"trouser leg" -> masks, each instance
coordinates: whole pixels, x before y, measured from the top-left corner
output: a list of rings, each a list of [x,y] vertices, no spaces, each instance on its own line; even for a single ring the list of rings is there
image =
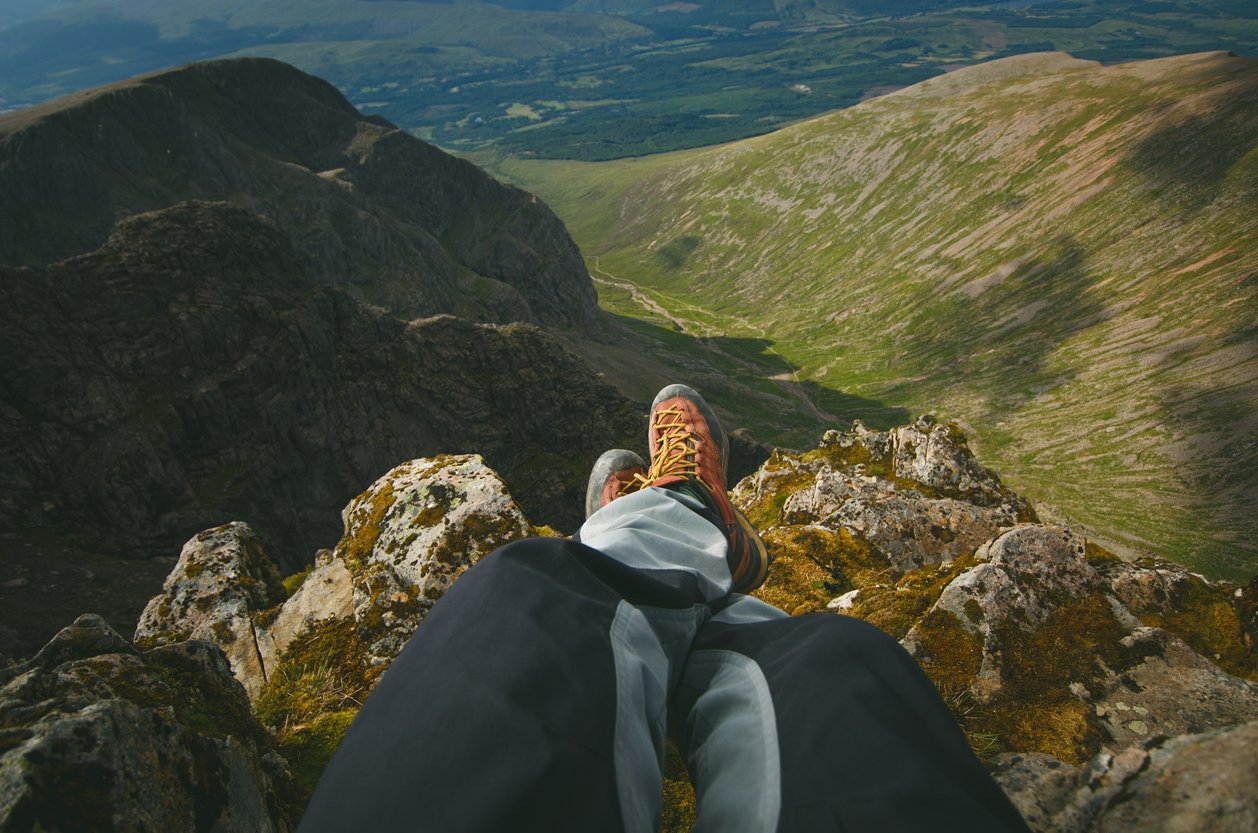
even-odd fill
[[[472,567],[436,605],[370,695],[316,789],[301,825],[302,833],[334,831],[619,831],[649,833],[658,826],[666,705],[698,626],[710,615],[705,601],[723,592],[719,583],[724,563],[723,535],[676,496],[652,490],[621,498],[594,516],[581,535],[598,549],[572,541],[533,539],[504,547]]]
[[[737,603],[704,626],[695,641],[674,702],[674,732],[685,752],[697,795],[697,831],[731,833],[742,831],[845,831],[849,833],[897,833],[901,831],[1027,831],[1024,823],[972,752],[945,704],[912,658],[892,638],[864,622],[831,614],[765,618],[736,614]]]

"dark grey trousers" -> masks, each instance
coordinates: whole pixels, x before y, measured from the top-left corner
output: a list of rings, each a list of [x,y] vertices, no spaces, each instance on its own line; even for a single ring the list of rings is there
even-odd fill
[[[647,833],[658,826],[665,727],[685,756],[697,794],[699,831],[932,831],[1027,831],[1021,819],[979,762],[929,680],[895,640],[861,621],[827,613],[792,618],[750,597],[723,595],[700,570],[660,564],[653,554],[642,563],[626,563],[625,523],[615,523],[619,544],[588,524],[582,535],[606,545],[604,550],[567,540],[537,539],[511,544],[473,566],[434,608],[370,696],[316,790],[299,831],[621,831]],[[687,546],[710,549],[699,528]],[[617,507],[633,528],[633,504]],[[652,515],[655,497],[636,507]]]

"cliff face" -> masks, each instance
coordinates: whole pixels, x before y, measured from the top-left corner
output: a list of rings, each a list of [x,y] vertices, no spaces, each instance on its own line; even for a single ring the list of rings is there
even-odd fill
[[[630,404],[545,333],[530,325],[482,325],[449,316],[405,322],[313,279],[280,227],[240,207],[221,203],[189,203],[123,220],[100,250],[41,270],[0,268],[0,451],[7,462],[0,474],[0,518],[6,526],[89,530],[123,553],[170,547],[223,516],[248,518],[275,547],[280,562],[293,569],[340,535],[335,513],[350,495],[399,459],[444,451],[479,450],[498,468],[537,519],[570,529],[579,519],[582,472],[601,451],[638,432],[639,418]]]
[[[228,200],[268,217],[287,233],[307,271],[319,282],[340,287],[407,318],[448,312],[492,322],[524,321],[587,331],[594,326],[596,298],[579,253],[556,217],[532,195],[499,183],[477,169],[377,119],[362,117],[331,85],[272,59],[239,59],[192,65],[85,92],[0,117],[0,263],[36,267],[94,250],[105,241],[118,219],[192,199]]]

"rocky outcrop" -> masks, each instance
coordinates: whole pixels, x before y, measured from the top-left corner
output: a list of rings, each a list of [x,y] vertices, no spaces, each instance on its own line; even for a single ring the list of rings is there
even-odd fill
[[[269,217],[289,238],[306,271],[320,283],[342,287],[405,318],[451,313],[494,323],[522,321],[588,331],[595,326],[596,296],[578,251],[558,219],[536,197],[498,182],[479,169],[413,137],[378,117],[362,117],[332,85],[275,60],[251,58],[208,62],[147,75],[0,117],[0,264],[39,267],[98,249],[120,219],[192,199],[226,200]]]
[[[310,789],[364,698],[434,604],[469,566],[501,545],[536,533],[498,475],[477,455],[444,455],[410,461],[392,469],[349,503],[342,514],[345,532],[334,551],[321,553],[313,569],[290,578],[291,597],[273,604],[275,568],[246,524],[234,523],[200,533],[189,541],[164,590],[146,609],[135,634],[137,645],[165,645],[205,633],[224,647],[235,675],[293,763],[301,786]]]
[[[247,524],[236,522],[199,533],[184,545],[178,562],[164,584],[163,592],[151,600],[141,615],[135,634],[136,644],[147,646],[196,639],[216,642],[224,652],[236,677],[244,686],[251,699],[256,697],[266,677],[253,619],[255,613],[279,603],[284,598],[284,590],[277,566],[265,552],[256,534]]]
[[[279,673],[293,646],[308,650],[306,642],[328,627],[351,630],[358,653],[337,658],[345,665],[371,670],[372,677],[395,657],[432,605],[472,563],[502,545],[535,532],[501,480],[478,455],[445,455],[407,462],[390,470],[343,510],[344,534],[334,550],[322,553],[312,568],[294,576],[288,599],[276,567],[249,526],[238,521],[197,534],[185,547],[162,592],[147,605],[134,635],[137,645],[162,645],[199,637],[216,641],[228,656],[234,673],[253,701],[259,699],[271,678]]]
[[[993,756],[999,779],[1038,833],[1249,829],[1256,800],[1250,775],[1221,775],[1209,760],[1252,774],[1250,743],[1258,713],[1258,677],[1253,624],[1258,584],[1242,587],[1210,581],[1163,560],[1125,563],[1069,528],[1035,523],[1032,508],[976,462],[956,428],[924,420],[886,432],[872,432],[857,424],[850,432],[828,432],[819,448],[801,455],[777,451],[759,472],[738,484],[734,500],[762,525],[774,562],[760,596],[796,614],[828,609],[868,620],[900,638],[940,689],[980,756]]]
[[[1071,768],[1046,755],[1005,754],[995,759],[995,777],[1036,833],[1170,833],[1174,831],[1198,831],[1202,833],[1230,833],[1258,829],[1258,792],[1254,786],[1254,773],[1258,771],[1258,721],[1199,734],[1153,739],[1131,747],[1118,754],[1102,753],[1087,764]]]
[[[41,271],[0,270],[0,386],[9,392],[0,408],[0,519],[13,528],[49,526],[93,531],[99,545],[138,555],[172,551],[192,533],[234,517],[248,520],[290,572],[340,537],[336,514],[351,495],[398,461],[430,453],[479,451],[500,471],[536,520],[569,529],[579,524],[583,477],[598,453],[641,436],[638,410],[550,336],[530,325],[481,325],[447,316],[405,322],[312,280],[281,228],[249,211],[222,203],[189,203],[124,220],[100,250]]]
[[[11,672],[0,694],[0,828],[6,831],[71,830],[87,833],[210,830],[284,833],[295,828],[299,811],[287,765],[248,708],[248,701],[221,651],[212,643],[192,640],[139,652],[97,616],[85,615],[57,635],[34,659]]]
[[[1228,674],[1169,631],[1145,626],[1119,601],[1087,559],[1085,540],[1065,528],[1028,525],[1013,529],[978,549],[973,564],[950,581],[925,615],[907,634],[903,643],[943,687],[969,699],[975,711],[972,717],[1014,749],[1050,752],[1060,759],[1080,763],[1104,748],[1122,749],[1153,737],[1193,733],[1258,719],[1258,684]]]
[[[855,573],[885,576],[946,563],[972,551],[1002,529],[1035,517],[1031,506],[975,460],[960,429],[923,417],[913,424],[886,432],[870,431],[857,421],[849,432],[828,431],[817,449],[801,454],[777,450],[755,474],[739,482],[733,492],[735,499],[781,553],[777,579],[769,584],[784,591],[775,600],[789,610],[823,609],[829,601],[854,588]],[[802,585],[818,585],[801,608],[793,601]],[[856,598],[848,596],[845,607]]]
[[[802,455],[780,452],[734,490],[741,509],[762,519],[774,562],[761,596],[796,613],[837,609],[877,624],[901,640],[938,687],[972,742],[1037,833],[1142,833],[1147,830],[1248,830],[1257,805],[1252,786],[1258,691],[1250,633],[1255,589],[1208,581],[1163,561],[1122,562],[1066,527],[1024,522],[1032,509],[978,465],[955,429],[920,421],[906,431],[830,433],[820,448]],[[144,654],[96,620],[84,619],[19,670],[0,696],[4,746],[43,742],[44,702],[52,685],[36,671],[56,668],[79,699],[57,709],[86,716],[121,707],[135,737],[102,736],[95,770],[73,768],[70,780],[0,793],[18,808],[91,782],[94,773],[128,765],[139,780],[150,763],[128,750],[150,748],[151,730],[116,700],[129,698],[145,709],[161,699],[118,681],[145,678],[142,669],[194,654],[217,669],[210,692],[221,691],[230,667],[231,699],[195,702],[228,736],[218,748],[247,750],[225,764],[247,809],[262,795],[279,807],[271,828],[230,826],[223,829],[285,829],[287,806],[304,801],[371,688],[437,600],[473,563],[505,542],[550,531],[533,527],[496,473],[476,455],[439,455],[398,465],[345,506],[340,543],[319,555],[313,568],[285,579],[281,603],[274,568],[247,525],[235,523],[205,531],[188,543],[161,596],[152,601],[136,634]],[[955,536],[946,542],[936,530],[916,540],[928,563],[908,567],[855,523],[847,500],[911,533],[909,505],[930,513],[949,500]],[[690,797],[684,773],[674,761],[666,781],[668,833],[685,828]],[[245,690],[295,777],[289,787],[280,768],[239,763],[270,760],[247,713]],[[204,738],[180,733],[172,759],[207,754]],[[52,772],[77,746],[39,746]],[[176,702],[172,709],[156,708],[157,717],[199,714]],[[201,642],[181,640],[204,632],[229,654]],[[984,540],[957,553],[950,545],[983,536]],[[104,656],[85,677],[81,660]],[[214,811],[253,819],[235,806]]]

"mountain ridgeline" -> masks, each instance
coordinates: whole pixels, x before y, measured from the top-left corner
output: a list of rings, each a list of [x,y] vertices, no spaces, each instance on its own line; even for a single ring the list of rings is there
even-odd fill
[[[549,210],[529,194],[501,184],[478,169],[402,132],[380,118],[362,117],[333,86],[276,60],[245,59],[210,62],[144,76],[0,117],[0,263],[37,267],[99,248],[120,218],[190,199],[232,201],[272,220],[286,233],[311,276],[405,317],[449,313],[487,322],[524,321],[581,330],[592,327],[597,303],[578,251]]]
[[[0,521],[7,530],[74,532],[95,548],[139,556],[167,549],[206,524],[237,515],[254,521],[287,567],[305,563],[338,536],[336,513],[362,481],[417,453],[480,452],[504,473],[538,520],[571,529],[580,517],[579,471],[640,425],[639,410],[536,325],[586,336],[596,328],[595,295],[576,248],[555,216],[536,199],[382,122],[360,117],[331,86],[272,60],[239,60],[186,67],[86,93],[0,118],[0,451]]]

